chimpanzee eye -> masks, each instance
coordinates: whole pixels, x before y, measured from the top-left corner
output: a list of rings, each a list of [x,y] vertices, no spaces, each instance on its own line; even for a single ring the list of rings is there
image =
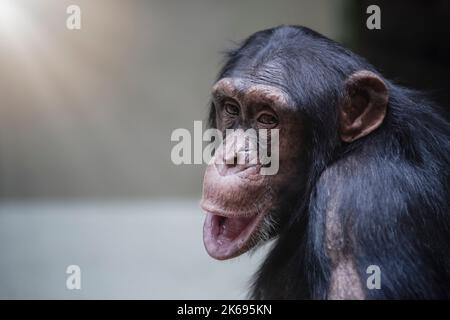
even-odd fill
[[[238,106],[232,103],[228,102],[224,104],[224,107],[225,111],[229,114],[235,116],[239,115],[239,111],[240,111]]]
[[[268,125],[273,125],[278,123],[278,121],[276,117],[272,115],[268,114],[261,114],[257,119],[257,121],[263,124]]]

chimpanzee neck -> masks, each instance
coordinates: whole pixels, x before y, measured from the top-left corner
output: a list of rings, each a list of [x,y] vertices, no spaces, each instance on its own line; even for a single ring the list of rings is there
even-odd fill
[[[290,227],[278,239],[255,275],[251,296],[253,299],[299,299],[326,298],[326,282],[322,272],[318,272],[321,268],[321,262],[318,255],[312,251],[310,246],[313,241],[309,238],[306,226],[303,222]],[[314,283],[314,287],[310,287],[310,283]]]

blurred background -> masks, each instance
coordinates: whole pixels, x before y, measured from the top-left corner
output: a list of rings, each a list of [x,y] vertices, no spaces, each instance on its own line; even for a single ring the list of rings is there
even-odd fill
[[[254,254],[225,262],[214,261],[205,253],[202,242],[203,215],[199,207],[204,165],[174,165],[169,157],[175,142],[170,141],[171,132],[179,127],[193,131],[194,120],[206,120],[209,90],[222,63],[221,53],[256,31],[282,24],[298,24],[307,26],[343,44],[366,57],[388,77],[402,84],[426,91],[448,111],[450,80],[450,1],[368,1],[338,0],[227,1],[193,0],[187,1],[145,0],[0,0],[0,298],[74,299],[109,298],[168,299],[245,298],[250,278],[268,247]],[[66,290],[66,267],[71,264],[79,265],[82,272],[82,290]],[[381,7],[381,30],[368,30],[366,9],[372,3]],[[81,8],[81,30],[66,29],[67,7],[74,4]]]

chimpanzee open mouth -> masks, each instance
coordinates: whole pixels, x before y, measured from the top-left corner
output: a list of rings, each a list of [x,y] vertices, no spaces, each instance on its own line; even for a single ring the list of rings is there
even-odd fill
[[[252,244],[252,236],[257,233],[259,229],[264,216],[263,214],[256,214],[252,216],[226,216],[208,212],[204,223],[203,234],[203,239],[205,247],[208,253],[216,259],[222,260],[231,258],[240,255],[243,251],[247,251]]]

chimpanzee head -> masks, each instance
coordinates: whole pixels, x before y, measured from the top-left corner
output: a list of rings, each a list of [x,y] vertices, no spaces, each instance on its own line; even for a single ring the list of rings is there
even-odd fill
[[[210,124],[225,134],[225,147],[218,149],[205,173],[201,206],[207,215],[204,227],[204,244],[209,254],[216,259],[227,259],[238,256],[258,244],[275,236],[289,224],[297,212],[305,209],[317,178],[327,165],[347,148],[378,128],[385,118],[388,96],[387,87],[381,77],[362,59],[328,39],[307,28],[285,26],[256,33],[250,37],[236,50],[229,53],[228,59],[212,89],[212,100],[210,112]],[[256,161],[238,162],[240,158],[249,160],[251,154],[260,154],[262,143],[276,158],[278,170],[269,175],[261,172],[274,163],[264,163],[258,155]],[[252,142],[245,138],[244,132],[250,129],[257,131],[257,139]],[[266,129],[267,135],[261,134],[261,129]]]

